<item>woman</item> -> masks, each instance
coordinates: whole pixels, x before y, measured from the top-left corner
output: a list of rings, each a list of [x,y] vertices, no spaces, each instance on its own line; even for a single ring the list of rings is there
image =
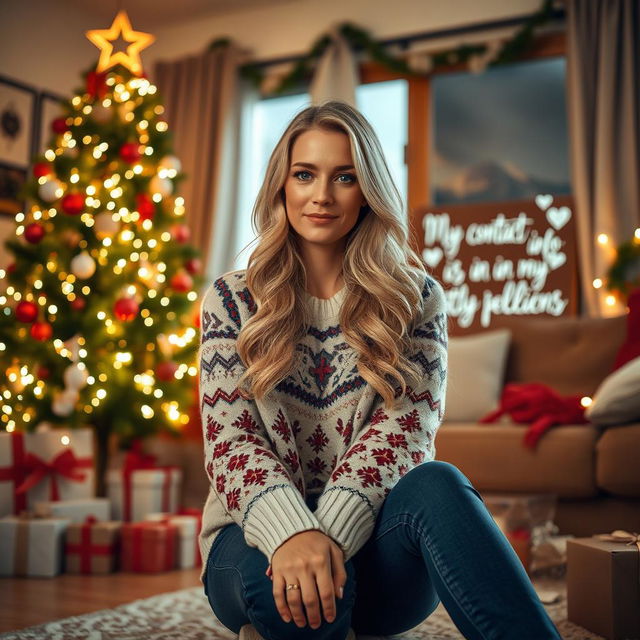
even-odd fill
[[[204,510],[200,539],[205,593],[217,618],[243,640],[354,639],[357,634],[398,635],[420,624],[442,601],[465,638],[560,639],[558,633],[539,600],[520,561],[467,478],[452,464],[435,460],[434,438],[443,416],[446,386],[447,326],[444,291],[408,244],[407,214],[388,169],[378,138],[367,120],[348,104],[336,100],[304,109],[293,118],[272,153],[253,213],[259,241],[246,269],[223,274],[203,297],[200,394],[205,442],[205,464],[211,488]]]

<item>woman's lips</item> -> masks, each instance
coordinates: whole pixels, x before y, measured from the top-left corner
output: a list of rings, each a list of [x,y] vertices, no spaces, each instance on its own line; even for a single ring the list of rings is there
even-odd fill
[[[323,217],[307,215],[308,219],[319,224],[328,223],[338,218],[336,217]]]

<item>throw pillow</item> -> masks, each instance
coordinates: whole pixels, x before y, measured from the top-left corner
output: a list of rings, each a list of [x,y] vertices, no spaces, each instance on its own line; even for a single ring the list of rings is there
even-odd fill
[[[505,329],[499,329],[466,336],[450,337],[448,347],[448,365],[444,420],[450,422],[475,422],[497,406],[500,397],[503,384],[506,359],[512,331]]]
[[[585,416],[594,424],[601,426],[610,426],[640,420],[640,357],[636,357],[609,375],[601,384],[596,391],[591,404],[585,412]]]

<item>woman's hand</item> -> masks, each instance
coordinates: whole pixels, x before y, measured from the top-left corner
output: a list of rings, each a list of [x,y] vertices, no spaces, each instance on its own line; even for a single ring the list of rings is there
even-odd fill
[[[306,623],[303,606],[305,607],[311,628],[317,629],[321,624],[320,601],[327,621],[332,623],[336,617],[335,594],[342,598],[342,589],[346,581],[347,574],[344,565],[344,552],[331,538],[319,530],[308,530],[296,534],[283,543],[272,556],[272,563],[266,571],[273,583],[273,593],[277,609],[285,622],[290,622],[292,617],[298,627],[304,627]],[[300,584],[300,589],[287,589],[286,584]]]

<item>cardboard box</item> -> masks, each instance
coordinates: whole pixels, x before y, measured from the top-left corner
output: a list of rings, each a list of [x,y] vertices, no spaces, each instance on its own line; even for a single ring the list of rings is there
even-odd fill
[[[609,640],[640,640],[640,550],[637,545],[603,540],[594,537],[571,539],[567,541],[567,619]]]
[[[64,571],[64,559],[63,548],[65,532],[71,521],[65,519],[36,517],[32,514],[25,513],[20,516],[6,516],[0,519],[0,576],[54,577]]]
[[[39,502],[35,504],[34,513],[45,517],[66,518],[75,523],[83,523],[88,516],[93,516],[96,520],[106,521],[110,519],[111,508],[110,501],[106,498],[93,498],[89,499],[67,500],[56,502]]]
[[[99,521],[89,515],[83,523],[71,523],[67,530],[65,548],[66,572],[72,574],[107,574],[117,570],[120,552],[120,538],[122,526],[122,521]]]

